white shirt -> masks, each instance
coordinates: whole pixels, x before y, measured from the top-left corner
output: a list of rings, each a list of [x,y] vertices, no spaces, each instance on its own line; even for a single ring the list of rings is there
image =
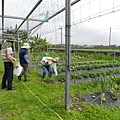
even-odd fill
[[[41,61],[42,64],[45,65],[46,65],[45,62],[48,62],[48,64],[51,68],[52,70],[52,67],[55,73],[55,75],[58,75],[57,70],[56,63],[51,61],[53,60],[52,59],[54,58],[50,57],[43,57]]]
[[[10,47],[2,50],[2,55],[4,59],[2,60],[5,62],[11,62],[7,59],[6,55],[8,54],[12,55],[13,53],[12,48]]]

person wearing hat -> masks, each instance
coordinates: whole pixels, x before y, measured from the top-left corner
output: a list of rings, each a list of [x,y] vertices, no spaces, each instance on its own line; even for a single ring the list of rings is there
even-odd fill
[[[17,89],[12,87],[13,75],[13,67],[14,69],[13,65],[16,67],[14,68],[18,68],[19,67],[17,63],[15,62],[15,58],[13,57],[13,53],[12,49],[11,44],[10,42],[4,42],[2,46],[2,52],[1,52],[3,63],[4,61],[4,73],[2,79],[2,87],[0,88],[4,89],[7,88],[7,90],[15,90]]]
[[[56,76],[58,76],[57,68],[56,63],[60,62],[59,61],[59,58],[58,57],[52,58],[54,57],[47,57],[48,63],[48,64],[51,68],[52,69],[53,69]]]
[[[41,62],[42,64],[43,74],[42,78],[44,78],[46,74],[46,70],[48,70],[48,76],[51,77],[52,75],[52,68],[54,71],[56,76],[58,76],[56,64],[59,60],[59,58],[58,57],[54,58],[53,57],[49,57],[49,53],[48,55],[46,52],[45,57],[42,58]]]
[[[19,76],[18,77],[19,80],[21,80],[21,78],[24,74],[24,82],[25,82],[29,81],[27,76],[28,72],[29,58],[28,53],[27,55],[27,51],[30,47],[28,43],[24,43],[19,52],[19,56],[20,64],[23,68],[23,70]]]
[[[47,58],[48,58],[49,54],[47,53],[45,53],[45,54],[41,61],[42,65],[42,72],[43,70],[42,78],[44,78],[46,74],[47,70],[48,72],[48,77],[51,77],[52,75],[52,71],[50,66],[49,66]]]

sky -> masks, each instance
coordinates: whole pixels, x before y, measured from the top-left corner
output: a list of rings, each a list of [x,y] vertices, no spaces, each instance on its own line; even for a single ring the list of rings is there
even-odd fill
[[[81,2],[79,2],[73,6],[71,8],[71,44],[88,45],[109,45],[109,44],[110,34],[111,36],[110,45],[120,45],[120,19],[120,0],[81,0]],[[36,35],[37,33],[43,38],[47,38],[48,42],[52,43],[53,44],[60,44],[61,42],[61,38],[64,45],[65,41],[65,12],[61,13],[52,19],[48,20],[50,21],[42,25],[33,35]],[[27,13],[29,13],[30,7],[27,6],[33,5],[29,3],[31,2],[36,3],[37,0],[33,0],[33,1],[30,0],[28,5],[24,6],[23,4],[21,5],[25,8],[27,8],[26,11]],[[14,27],[15,22],[16,24],[15,20],[8,20],[10,21],[6,21],[7,26],[12,26],[12,23]],[[56,10],[55,12],[55,5],[53,10],[52,10],[50,6],[48,10],[49,12],[49,14],[57,12]],[[30,22],[30,27],[32,27],[40,23],[38,22]],[[65,1],[63,0],[56,5],[60,7],[61,7]],[[46,9],[44,9],[44,5],[42,9],[40,6],[41,9],[39,14],[40,14],[46,11],[47,7]],[[13,3],[17,3],[17,0],[14,0],[14,1],[12,4],[13,7],[17,8],[16,4]],[[25,12],[25,11],[21,11],[20,14],[20,15],[25,14]],[[21,27],[24,29],[26,29],[26,24],[25,24]],[[62,27],[62,39],[61,36],[61,31],[60,27]],[[53,3],[48,0],[49,2],[49,4],[53,5]],[[19,20],[18,23],[21,23],[22,21],[23,20]],[[53,0],[56,2],[58,2],[58,0]],[[111,29],[111,35],[110,32],[110,27]],[[20,5],[19,7],[19,12],[20,10]],[[9,13],[10,12],[6,13],[9,14]],[[33,32],[35,31],[34,29]],[[27,1],[29,0],[25,0]],[[71,0],[73,1],[75,0]]]
[[[71,7],[71,44],[88,45],[109,45],[109,41],[110,41],[110,45],[120,45],[120,22],[120,1],[116,0],[80,0],[82,1],[78,3]],[[62,33],[62,43],[65,43],[65,13],[61,13],[61,14],[57,16],[52,20],[51,20],[47,23],[41,28],[37,31],[43,36],[40,37],[46,37],[50,43],[56,44],[61,43],[61,30],[59,29],[62,25],[63,29]]]

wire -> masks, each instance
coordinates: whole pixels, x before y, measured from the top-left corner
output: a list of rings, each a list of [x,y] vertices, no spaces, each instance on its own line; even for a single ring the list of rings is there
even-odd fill
[[[90,17],[83,18],[83,20],[80,20],[79,22],[75,21],[77,22],[73,22],[75,23],[71,25],[74,25],[85,22],[86,21],[91,20],[97,18],[101,16],[104,16],[110,14],[114,12],[116,12],[120,11],[120,9],[114,11],[112,11],[99,15],[94,16],[93,14],[93,17],[88,18]]]
[[[41,104],[45,106],[50,110],[53,112],[55,113],[53,114],[55,114],[60,118],[58,119],[63,120],[58,113],[53,110],[44,103],[43,103],[41,99],[34,94],[25,84],[23,81],[22,83],[28,90],[34,97],[38,99]]]
[[[71,36],[72,37],[84,36],[85,35],[94,34],[100,32],[108,31],[110,28],[102,28],[104,29],[99,29],[91,31],[83,32],[79,34]],[[114,29],[120,29],[120,25],[112,27],[112,31]]]

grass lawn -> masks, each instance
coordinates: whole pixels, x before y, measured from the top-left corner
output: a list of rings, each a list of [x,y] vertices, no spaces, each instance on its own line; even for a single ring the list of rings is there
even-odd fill
[[[46,84],[45,82],[41,82],[41,73],[36,72],[33,67],[32,69],[31,67],[29,75],[30,82],[23,82],[23,77],[21,81],[17,80],[17,76],[14,76],[13,85],[13,86],[17,88],[17,90],[13,91],[7,91],[6,89],[2,90],[0,88],[0,120],[120,120],[120,105],[115,107],[108,108],[104,108],[103,106],[88,104],[90,103],[83,103],[84,105],[83,109],[77,110],[79,109],[71,109],[70,111],[66,111],[65,108],[64,100],[65,92],[65,87],[64,83],[57,83],[57,82],[53,84]],[[81,83],[80,86],[80,93],[83,94],[94,92],[95,89],[90,86],[89,83]],[[71,95],[78,94],[78,85],[71,85],[70,89],[70,93]],[[0,59],[0,78],[2,82],[3,68],[3,63]],[[1,86],[1,81],[0,84]]]

